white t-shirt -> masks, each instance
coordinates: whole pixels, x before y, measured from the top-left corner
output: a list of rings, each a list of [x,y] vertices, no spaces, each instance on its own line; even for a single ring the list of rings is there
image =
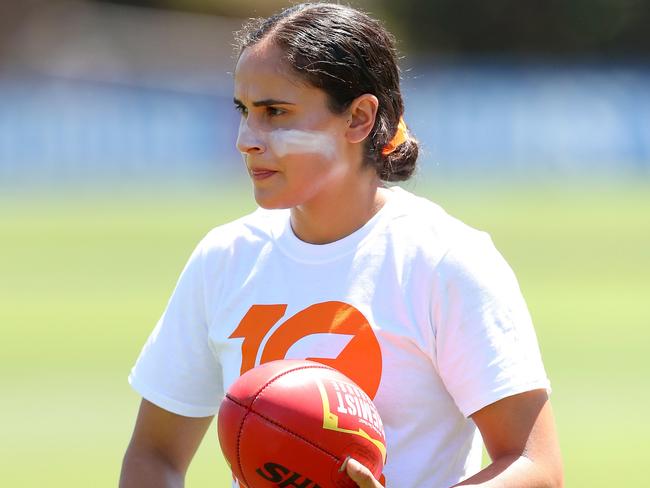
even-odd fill
[[[359,230],[335,243],[317,246],[300,241],[291,230],[288,210],[259,210],[234,222],[215,228],[200,242],[183,271],[164,314],[145,345],[128,381],[146,399],[169,411],[189,417],[215,415],[226,390],[242,372],[269,360],[285,358],[311,358],[337,367],[358,383],[373,399],[381,415],[386,433],[388,456],[384,471],[388,488],[447,488],[481,469],[481,438],[469,415],[504,397],[530,390],[549,387],[531,320],[514,274],[485,233],[470,228],[433,203],[399,188],[392,188],[385,206]]]

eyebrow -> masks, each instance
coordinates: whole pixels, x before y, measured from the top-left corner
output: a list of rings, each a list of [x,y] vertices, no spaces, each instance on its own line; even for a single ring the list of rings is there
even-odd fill
[[[256,101],[251,104],[255,107],[260,107],[278,105],[296,105],[290,102],[274,99],[265,99],[263,100]],[[236,98],[234,98],[233,101],[235,105],[245,106],[242,102]]]

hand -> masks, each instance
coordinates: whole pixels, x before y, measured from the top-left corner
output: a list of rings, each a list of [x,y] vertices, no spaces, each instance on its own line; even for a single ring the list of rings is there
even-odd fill
[[[376,480],[368,468],[352,458],[348,458],[344,463],[344,467],[349,477],[361,488],[383,488],[381,484]]]

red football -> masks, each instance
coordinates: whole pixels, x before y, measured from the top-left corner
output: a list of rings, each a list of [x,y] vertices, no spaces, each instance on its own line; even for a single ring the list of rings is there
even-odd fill
[[[298,360],[280,360],[267,363],[246,372],[229,389],[220,407],[218,418],[218,436],[223,453],[240,485],[249,488],[284,487],[321,488],[354,488],[358,486],[340,469],[346,457],[351,456],[369,468],[378,480],[385,462],[386,446],[382,422],[372,400],[353,381],[335,369],[317,362]]]

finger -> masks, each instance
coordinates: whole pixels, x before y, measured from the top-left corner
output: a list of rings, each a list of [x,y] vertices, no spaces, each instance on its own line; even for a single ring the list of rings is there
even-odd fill
[[[369,469],[354,459],[350,457],[347,461],[345,468],[348,475],[353,481],[355,481],[360,488],[374,488],[379,486]]]

